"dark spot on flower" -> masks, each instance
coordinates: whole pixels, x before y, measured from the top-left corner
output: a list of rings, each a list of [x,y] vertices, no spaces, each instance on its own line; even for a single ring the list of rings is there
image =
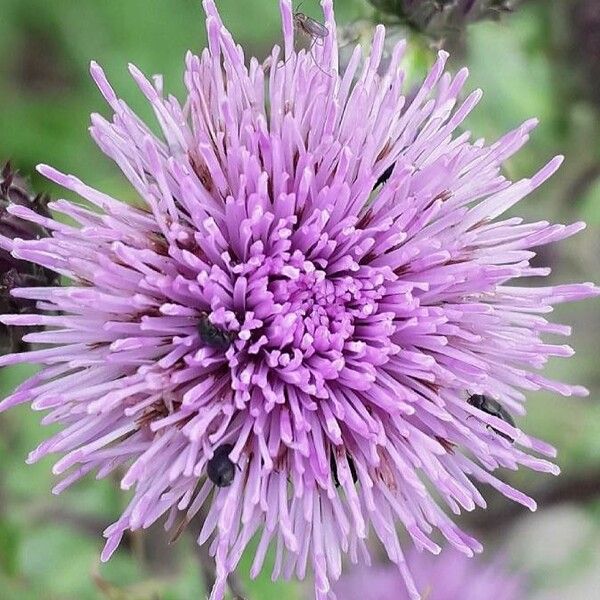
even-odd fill
[[[167,405],[162,401],[161,401],[154,404],[145,411],[137,421],[138,428],[148,427],[153,422],[160,419],[164,418],[169,415],[169,411]]]
[[[175,528],[172,532],[172,534],[168,541],[169,545],[176,543],[179,539],[185,530],[188,524],[189,524],[189,520],[187,516],[182,518],[179,524]]]
[[[198,322],[198,331],[201,339],[204,344],[215,349],[223,352],[227,350],[231,344],[232,338],[231,334],[218,328],[211,322],[207,313],[202,313]]]
[[[343,452],[337,448],[330,452],[330,467],[333,479],[336,487],[340,487],[341,484],[339,480],[338,473],[336,455],[337,453],[341,460],[343,456]],[[354,483],[358,482],[358,476],[354,462],[352,458],[347,454],[346,455],[351,476]]]
[[[480,394],[473,394],[468,399],[468,403],[472,406],[490,415],[500,419],[512,426],[515,427],[515,422],[511,414],[497,401],[487,396]],[[495,433],[511,442],[514,442],[514,438],[489,425],[487,427],[495,432]]]
[[[446,451],[448,453],[453,455],[454,453],[454,449],[457,445],[444,438],[436,435],[435,438]]]
[[[452,195],[452,193],[448,190],[444,190],[438,194],[434,197],[432,202],[434,202],[438,200],[440,200],[443,202],[447,201]]]
[[[93,342],[95,343],[90,343],[86,344],[86,347],[91,350],[95,350],[109,345],[105,342]]]
[[[233,448],[233,444],[225,444],[215,449],[213,456],[207,463],[207,476],[217,487],[227,487],[232,484],[235,474],[235,464],[230,460],[229,455]]]
[[[204,188],[210,193],[213,189],[214,185],[213,180],[207,165],[200,157],[198,157],[191,153],[188,154],[191,167],[194,172],[198,178]]]
[[[356,224],[356,229],[364,229],[368,227],[372,221],[374,215],[372,210],[367,209],[360,217]]]
[[[398,490],[397,489],[396,477],[392,468],[392,461],[387,452],[380,452],[380,462],[379,466],[375,468],[375,474],[377,479],[378,479],[392,491]]]
[[[410,270],[410,265],[408,264],[404,264],[394,269],[394,275],[401,276],[406,274],[411,271]]]
[[[440,390],[440,385],[430,381],[428,381],[424,379],[418,379],[419,383],[430,390],[436,394],[438,394]]]
[[[378,162],[384,158],[386,156],[387,156],[392,146],[389,139],[388,139],[380,152],[377,156],[376,158],[376,162]]]
[[[387,182],[388,178],[389,179],[393,172],[396,163],[392,163],[380,176],[373,187],[373,190],[377,189],[380,185],[382,185]]]
[[[156,253],[164,256],[168,255],[169,247],[169,243],[165,237],[162,233],[155,233],[150,236],[151,244],[152,248]]]

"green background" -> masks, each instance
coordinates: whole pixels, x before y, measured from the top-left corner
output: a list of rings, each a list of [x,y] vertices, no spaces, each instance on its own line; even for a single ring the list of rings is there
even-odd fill
[[[205,43],[203,19],[199,0],[0,0],[0,159],[9,158],[27,175],[42,161],[79,176],[88,183],[128,200],[132,193],[110,161],[104,158],[86,133],[90,112],[109,113],[87,73],[91,58],[103,65],[115,89],[143,116],[151,114],[126,71],[130,61],[147,73],[164,73],[166,89],[181,95],[183,56],[188,47],[199,53]],[[567,162],[554,179],[517,208],[527,218],[568,222],[584,218],[590,227],[581,235],[545,252],[544,259],[552,265],[554,280],[600,280],[599,240],[600,216],[600,143],[598,109],[585,95],[585,64],[573,58],[580,39],[566,19],[570,2],[527,2],[518,12],[501,22],[472,25],[453,59],[452,69],[466,63],[471,70],[470,89],[482,87],[486,95],[468,124],[477,137],[494,138],[533,115],[542,120],[529,145],[505,166],[511,178],[527,176],[556,153],[567,154]],[[100,530],[118,515],[126,500],[113,481],[87,479],[58,498],[52,496],[51,460],[30,467],[23,464],[29,450],[48,434],[39,424],[39,416],[23,406],[0,418],[0,600],[90,600],[99,598],[181,600],[205,597],[193,546],[188,538],[165,550],[158,530],[132,538],[129,548],[118,552],[108,565],[99,566]],[[589,386],[592,395],[586,399],[568,399],[532,393],[522,428],[557,445],[564,479],[590,483],[553,499],[551,477],[527,472],[509,473],[506,478],[528,492],[550,492],[548,504],[532,517],[521,511],[509,518],[502,512],[508,502],[486,494],[493,510],[463,524],[480,535],[491,550],[501,547],[515,567],[527,572],[532,583],[531,598],[592,598],[600,569],[600,506],[594,492],[600,468],[600,422],[598,358],[599,303],[592,301],[558,308],[555,319],[574,325],[572,344],[579,353],[571,360],[550,364],[553,375]],[[262,57],[280,40],[277,0],[218,0],[224,21],[250,54]],[[244,581],[250,600],[306,598],[306,589],[297,584],[272,584],[266,570],[257,582]],[[432,62],[430,42],[411,33],[413,43],[406,66],[416,78]],[[341,25],[368,18],[371,11],[363,0],[336,1],[336,11]],[[27,372],[16,369],[0,371],[0,396],[5,395]],[[33,186],[56,196],[63,193],[34,174]],[[317,18],[318,3],[306,0],[301,10]],[[251,557],[248,552],[239,575],[245,579]]]

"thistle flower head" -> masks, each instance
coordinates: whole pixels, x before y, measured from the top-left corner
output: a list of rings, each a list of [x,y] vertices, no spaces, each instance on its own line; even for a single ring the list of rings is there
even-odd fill
[[[407,562],[412,574],[428,600],[480,600],[484,598],[494,598],[498,600],[523,600],[526,596],[526,583],[523,575],[512,572],[501,558],[496,558],[491,562],[487,563],[480,559],[469,559],[463,554],[451,550],[437,557],[413,550],[408,553]],[[363,567],[354,569],[344,575],[334,587],[337,600],[409,600],[397,569],[383,566],[375,566],[370,568]]]
[[[597,292],[591,284],[524,287],[514,280],[548,275],[546,269],[529,267],[531,248],[567,237],[584,226],[526,222],[502,214],[545,181],[561,163],[555,158],[532,177],[513,183],[500,174],[501,163],[523,145],[536,122],[530,121],[490,145],[456,131],[481,96],[478,91],[458,103],[468,73],[444,74],[444,52],[410,102],[404,97],[400,43],[385,74],[379,75],[385,28],[377,26],[370,56],[362,66],[360,47],[340,74],[332,0],[323,0],[325,35],[297,53],[291,1],[280,0],[285,48],[275,47],[265,63],[245,57],[221,21],[213,1],[205,0],[209,49],[186,58],[184,102],[164,95],[161,77],[149,80],[133,65],[129,71],[154,110],[161,132],[156,136],[116,94],[96,63],[91,74],[114,113],[111,121],[93,114],[91,133],[102,150],[115,161],[140,196],[140,206],[126,204],[46,165],[39,172],[88,200],[95,211],[60,199],[50,206],[80,224],[66,225],[20,207],[17,215],[52,230],[51,239],[0,241],[15,258],[32,261],[71,279],[71,286],[45,289],[27,287],[12,291],[16,297],[37,300],[39,309],[62,314],[3,316],[5,324],[50,326],[51,330],[26,337],[51,348],[0,358],[0,365],[31,361],[46,367],[1,403],[0,410],[28,401],[35,410],[50,410],[43,423],[61,423],[64,429],[31,452],[30,461],[56,453],[57,493],[91,471],[100,477],[124,467],[121,487],[133,490],[131,503],[106,533],[105,561],[115,551],[125,530],[146,527],[167,513],[167,526],[180,530],[203,506],[207,515],[197,543],[209,543],[218,571],[211,599],[222,599],[226,578],[255,534],[259,539],[251,575],[258,575],[268,548],[275,547],[274,577],[304,577],[309,568],[315,573],[315,597],[327,598],[347,553],[354,562],[367,556],[366,536],[373,529],[400,570],[411,598],[418,598],[394,524],[400,523],[418,548],[440,552],[436,532],[468,556],[482,547],[456,526],[441,505],[455,512],[486,506],[476,484],[485,483],[532,509],[535,501],[501,481],[493,471],[521,466],[556,473],[556,466],[534,454],[554,455],[551,447],[524,434],[504,415],[523,413],[524,391],[548,389],[567,395],[586,393],[583,388],[551,381],[538,372],[550,356],[571,356],[571,348],[541,340],[544,334],[569,334],[569,327],[549,323],[545,317],[554,304],[584,298]],[[483,395],[487,399],[472,405],[468,394]]]
[[[6,238],[38,239],[47,236],[46,230],[38,224],[19,218],[16,214],[18,207],[25,207],[45,217],[50,217],[47,208],[48,198],[44,195],[32,196],[23,181],[7,161],[0,172],[0,235]],[[11,296],[11,290],[17,287],[56,284],[57,278],[53,271],[32,263],[18,259],[12,256],[7,249],[0,247],[0,313],[16,313],[29,311],[36,306],[34,302],[24,299],[18,299]],[[0,355],[6,352],[26,348],[25,344],[21,343],[20,339],[27,331],[23,329],[15,330],[0,324]]]

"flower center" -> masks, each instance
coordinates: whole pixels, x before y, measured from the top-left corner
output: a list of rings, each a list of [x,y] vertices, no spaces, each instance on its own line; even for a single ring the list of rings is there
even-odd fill
[[[381,292],[363,289],[363,282],[350,276],[327,277],[327,273],[308,260],[298,267],[289,265],[283,277],[272,279],[269,286],[277,312],[273,315],[269,325],[273,333],[280,333],[274,337],[280,338],[283,332],[287,341],[295,347],[302,348],[307,356],[317,353],[326,354],[333,362],[342,356],[346,342],[353,337],[356,321],[367,317],[377,310],[377,301],[381,296]]]
[[[327,260],[321,256],[312,256],[286,243],[282,252],[264,251],[261,243],[253,247],[248,261],[235,267],[237,278],[244,278],[244,306],[236,306],[236,314],[243,315],[234,348],[229,354],[234,389],[243,390],[250,396],[254,385],[259,386],[266,398],[281,402],[287,386],[296,387],[313,398],[329,398],[332,386],[342,385],[355,389],[367,389],[375,379],[375,367],[386,362],[396,348],[390,339],[395,330],[392,313],[380,311],[379,304],[387,294],[384,270],[359,265],[350,255]]]

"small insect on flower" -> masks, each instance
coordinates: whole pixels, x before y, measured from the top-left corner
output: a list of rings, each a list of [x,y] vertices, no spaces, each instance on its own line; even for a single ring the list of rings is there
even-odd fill
[[[329,76],[331,76],[325,71],[324,71],[315,58],[312,51],[314,45],[323,46],[325,40],[329,34],[329,31],[325,25],[297,10],[293,16],[293,22],[295,30],[309,37],[311,41],[308,51],[311,55],[316,66],[324,73]],[[298,8],[302,5],[300,4]]]
[[[231,344],[232,338],[231,334],[218,328],[211,322],[207,313],[202,313],[198,325],[198,331],[202,342],[208,346],[224,352],[228,349]]]
[[[339,479],[337,463],[334,452],[333,450],[330,454],[330,466],[332,475],[336,488],[339,488],[341,484]],[[346,457],[348,462],[348,465],[353,482],[357,484],[358,476],[354,462],[348,454]]]
[[[472,406],[490,415],[499,418],[515,428],[515,422],[511,414],[505,409],[495,400],[482,394],[472,394],[468,399],[468,403]],[[514,438],[502,432],[495,428],[488,425],[494,432],[511,442],[514,442]]]
[[[329,32],[325,25],[299,11],[296,11],[293,18],[294,22],[294,27],[299,31],[310,37],[312,41],[312,44],[322,45]]]
[[[380,186],[386,183],[391,176],[393,172],[396,163],[392,163],[380,176],[373,187],[373,191],[379,187]]]
[[[225,444],[215,449],[213,456],[207,463],[207,474],[209,479],[217,486],[223,488],[231,485],[235,475],[235,464],[230,460],[229,455],[233,448],[233,444]]]

